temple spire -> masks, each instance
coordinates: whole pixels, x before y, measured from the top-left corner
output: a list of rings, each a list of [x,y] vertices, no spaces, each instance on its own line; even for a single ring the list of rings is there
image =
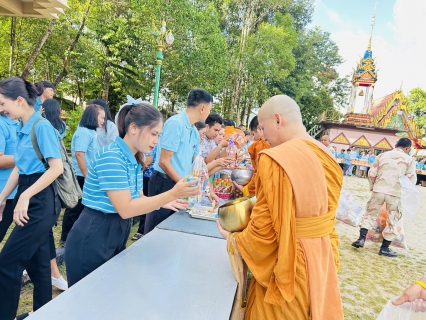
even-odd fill
[[[371,24],[371,30],[369,42],[368,47],[368,49],[366,50],[371,51],[371,46],[372,40],[373,30],[375,23],[376,13],[377,3],[376,1],[375,8]]]

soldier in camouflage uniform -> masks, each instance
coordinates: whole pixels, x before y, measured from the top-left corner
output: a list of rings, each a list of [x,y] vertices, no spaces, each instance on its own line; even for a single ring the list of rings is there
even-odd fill
[[[395,149],[379,155],[369,171],[368,176],[371,191],[373,192],[370,199],[367,204],[366,211],[362,219],[359,239],[352,244],[353,247],[359,248],[364,246],[365,241],[368,230],[373,228],[378,216],[380,209],[385,202],[388,215],[386,223],[386,227],[383,232],[383,242],[378,254],[390,257],[396,257],[397,253],[389,249],[389,246],[398,234],[394,228],[396,222],[400,220],[402,216],[401,205],[401,186],[399,180],[400,177],[406,175],[415,185],[416,181],[416,172],[415,161],[408,154],[411,149],[412,141],[407,138],[402,138],[398,140]]]

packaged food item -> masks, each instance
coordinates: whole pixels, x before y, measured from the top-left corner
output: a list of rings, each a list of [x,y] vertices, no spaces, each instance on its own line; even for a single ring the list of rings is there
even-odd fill
[[[233,140],[235,145],[239,148],[241,148],[246,142],[246,138],[244,132],[239,129],[235,128],[231,126],[227,126],[226,128],[225,126],[225,134],[224,138],[226,139],[228,138]]]
[[[201,189],[201,193],[198,195],[186,198],[189,203],[193,202],[197,202],[201,201],[202,196],[205,191],[206,193],[208,182],[208,171],[205,163],[203,158],[201,156],[197,156],[194,160],[190,174],[186,181],[189,181],[200,180]],[[198,185],[194,184],[194,187]]]
[[[380,243],[383,241],[383,237],[382,233],[386,226],[386,222],[388,217],[386,210],[386,204],[383,205],[377,218],[375,225],[372,230],[369,230],[366,239],[371,241]],[[392,242],[391,245],[407,250],[408,250],[408,245],[407,247],[405,232],[403,224],[403,218],[401,218],[395,225],[394,227],[398,235]]]
[[[399,297],[392,297],[380,313],[376,319],[377,320],[422,320],[426,319],[426,301],[422,299],[417,299],[410,302],[406,302],[399,306],[392,305],[392,301],[394,301]],[[401,293],[405,288],[401,288]]]
[[[362,216],[362,207],[354,201],[352,195],[346,190],[342,188],[339,200],[338,207],[336,210],[336,218],[341,221],[357,228],[360,224]]]
[[[226,151],[228,155],[228,157],[232,158],[234,161],[227,167],[231,168],[235,168],[236,163],[238,159],[238,149],[234,142],[233,138],[232,137],[229,141],[228,146],[226,149]]]

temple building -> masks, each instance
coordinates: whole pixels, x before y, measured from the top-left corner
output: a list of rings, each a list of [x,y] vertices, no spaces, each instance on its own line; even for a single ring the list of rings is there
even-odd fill
[[[353,73],[352,80],[352,89],[349,98],[349,104],[343,119],[340,112],[333,110],[326,110],[319,118],[319,123],[309,132],[313,137],[317,137],[328,134],[332,145],[337,147],[338,151],[354,146],[364,149],[374,149],[376,153],[380,150],[384,151],[393,149],[399,137],[409,137],[417,149],[426,148],[426,143],[422,139],[425,131],[417,126],[413,115],[409,110],[408,102],[401,89],[375,100],[373,96],[375,86],[378,79],[375,61],[372,54],[372,34],[375,21],[375,12],[371,24],[371,32],[368,47]]]

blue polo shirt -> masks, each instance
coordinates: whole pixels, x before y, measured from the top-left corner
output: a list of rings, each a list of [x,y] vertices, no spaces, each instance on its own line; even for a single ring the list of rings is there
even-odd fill
[[[351,165],[352,163],[351,161],[352,159],[350,154],[345,154],[344,157],[345,161],[344,159],[344,164],[346,164]]]
[[[31,132],[33,124],[37,118],[41,117],[40,112],[35,112],[24,126],[22,122],[18,123],[17,134],[17,139],[14,152],[14,160],[20,174],[28,175],[36,173],[43,173],[46,171],[44,165],[38,158],[33,147],[31,140]],[[56,131],[50,123],[49,121],[44,119],[39,121],[35,129],[38,143],[42,154],[45,159],[53,158],[58,159],[62,159],[58,137]]]
[[[0,152],[2,152],[6,155],[13,155],[16,141],[16,133],[18,125],[18,121],[13,120],[6,116],[0,116]],[[3,190],[10,175],[14,168],[0,168],[0,190]],[[9,197],[8,199],[13,199],[16,193],[16,188]]]
[[[193,158],[199,154],[200,148],[200,138],[197,130],[195,126],[190,124],[189,119],[186,112],[184,111],[168,119],[165,124],[157,147],[156,160],[154,166],[154,170],[165,173],[159,166],[159,162],[162,148],[163,149],[174,152],[174,153],[171,159],[171,164],[179,175],[181,177],[188,175],[191,169]]]
[[[84,176],[79,167],[76,159],[75,152],[85,152],[84,156],[87,167],[94,157],[96,153],[100,148],[99,142],[96,137],[96,130],[91,130],[87,128],[79,126],[75,132],[73,136],[71,144],[72,160],[72,165],[76,172],[77,176]]]
[[[42,102],[40,98],[41,97],[37,97],[33,107],[34,107],[35,111],[38,112],[39,112],[42,106]]]
[[[88,167],[88,173],[84,184],[82,201],[83,205],[92,209],[100,211],[106,214],[116,213],[117,211],[113,206],[108,196],[106,191],[119,190],[129,190],[133,199],[139,198],[140,193],[143,188],[142,167],[136,160],[134,155],[126,143],[118,136],[115,141],[97,152],[93,160]]]

